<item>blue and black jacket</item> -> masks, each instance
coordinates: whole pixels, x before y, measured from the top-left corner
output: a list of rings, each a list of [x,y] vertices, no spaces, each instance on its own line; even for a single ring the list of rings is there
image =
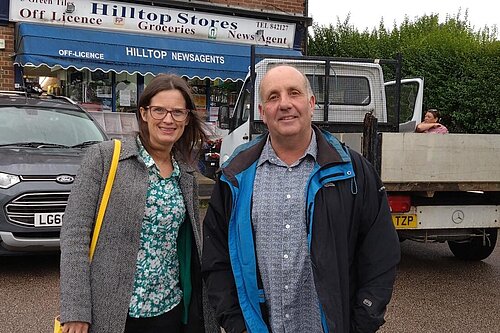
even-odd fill
[[[331,134],[315,128],[318,147],[318,155],[306,189],[306,224],[315,284],[322,311],[324,332],[375,332],[384,322],[384,313],[392,294],[396,266],[399,261],[399,241],[392,223],[385,192],[380,180],[373,168],[364,158],[344,146]],[[257,264],[251,218],[253,186],[257,162],[267,139],[266,134],[240,147],[221,168],[204,221],[202,270],[211,303],[215,308],[219,323],[229,333],[239,333],[246,330],[250,333],[260,333],[269,332],[265,298],[261,285]]]

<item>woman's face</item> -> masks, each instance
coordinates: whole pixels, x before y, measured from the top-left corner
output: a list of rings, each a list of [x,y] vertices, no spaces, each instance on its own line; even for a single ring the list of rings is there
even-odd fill
[[[162,108],[167,110],[180,109],[186,109],[186,102],[182,94],[179,90],[174,89],[161,91],[151,98],[149,107],[145,109],[141,107],[140,111],[143,121],[147,123],[149,134],[149,138],[152,148],[158,150],[171,151],[173,146],[183,134],[185,128],[189,121],[189,114],[184,120],[180,121],[175,120],[170,112],[166,114],[163,119],[158,120],[158,115],[153,118],[151,110],[155,108]]]
[[[427,112],[424,117],[424,122],[427,123],[437,123],[438,121],[437,117],[434,116],[431,112]]]

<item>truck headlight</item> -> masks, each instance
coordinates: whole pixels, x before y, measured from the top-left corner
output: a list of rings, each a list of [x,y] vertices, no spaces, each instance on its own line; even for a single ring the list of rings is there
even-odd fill
[[[19,176],[0,172],[0,188],[6,189],[20,182],[20,180]]]

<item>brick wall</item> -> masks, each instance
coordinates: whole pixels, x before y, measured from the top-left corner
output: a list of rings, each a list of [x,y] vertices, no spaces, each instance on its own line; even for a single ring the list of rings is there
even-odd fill
[[[10,22],[8,26],[0,26],[0,39],[5,39],[5,49],[0,49],[0,90],[14,90],[14,72],[13,59],[12,55],[14,54],[14,24]]]
[[[289,15],[298,14],[302,16],[304,13],[305,0],[209,0],[210,3],[219,4],[230,6],[236,6],[241,8],[250,9],[259,9],[263,10],[267,12],[274,12],[280,14],[285,14]]]

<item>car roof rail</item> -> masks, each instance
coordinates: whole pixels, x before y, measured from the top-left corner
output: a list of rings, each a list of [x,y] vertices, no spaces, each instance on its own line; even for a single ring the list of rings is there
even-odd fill
[[[80,105],[75,101],[66,96],[60,96],[52,94],[42,93],[43,94],[37,93],[31,93],[25,90],[17,90],[13,91],[7,90],[0,90],[0,96],[16,96],[25,97],[26,99],[31,98],[46,99],[50,99],[57,100],[63,102],[69,103],[76,106],[80,107]]]
[[[28,97],[28,93],[25,91],[16,91],[4,90],[0,90],[0,94],[3,95],[12,95],[23,96]]]
[[[26,98],[26,104],[29,98],[42,99],[47,100],[51,99],[55,101],[59,101],[61,103],[68,103],[74,106],[83,111],[86,111],[79,103],[66,96],[60,95],[49,94],[45,91],[40,92],[27,89],[24,89],[27,87],[20,87],[20,89],[14,90],[0,90],[0,97],[9,97],[17,96]]]
[[[66,96],[58,95],[48,94],[43,95],[41,96],[46,96],[50,97],[54,99],[64,100],[74,105],[78,105],[79,104],[75,101]]]

